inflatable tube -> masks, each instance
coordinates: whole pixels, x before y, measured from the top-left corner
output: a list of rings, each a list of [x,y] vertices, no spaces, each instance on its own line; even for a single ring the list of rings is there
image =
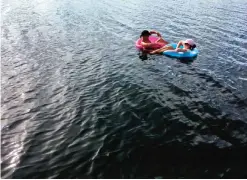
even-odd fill
[[[199,52],[197,48],[195,48],[191,51],[183,52],[171,52],[167,51],[163,52],[163,55],[167,55],[168,56],[178,58],[192,58],[197,56]],[[175,49],[177,45],[176,43],[170,43],[172,44],[168,44],[167,46],[171,46]],[[181,48],[183,47],[182,45]]]
[[[135,47],[141,50],[145,49],[144,48],[141,44],[142,40],[142,38],[140,38],[136,41],[135,45],[137,46]],[[163,43],[156,43],[156,44],[151,46],[151,49],[158,49],[166,45]],[[159,38],[160,37],[153,36],[149,36],[149,41],[150,39],[151,43],[155,43]]]

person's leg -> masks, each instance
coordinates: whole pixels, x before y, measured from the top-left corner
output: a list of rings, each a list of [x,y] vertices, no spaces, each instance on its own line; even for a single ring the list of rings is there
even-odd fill
[[[171,46],[166,46],[161,48],[150,52],[150,54],[159,54],[165,51],[169,50],[173,50],[175,49]]]

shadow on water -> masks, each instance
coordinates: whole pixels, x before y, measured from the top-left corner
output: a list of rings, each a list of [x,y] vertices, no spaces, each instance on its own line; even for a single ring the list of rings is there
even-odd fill
[[[198,57],[184,58],[178,58],[167,56],[168,57],[171,59],[176,60],[182,63],[186,64],[190,64],[194,62],[197,58]],[[148,54],[150,56],[154,56],[156,55],[151,55],[145,52],[141,51],[138,52],[139,59],[143,60],[142,61],[150,59],[148,58]],[[161,55],[159,56],[163,56],[165,55]]]
[[[190,64],[195,60],[197,59],[197,55],[196,57],[181,57],[179,58],[166,55],[168,57],[172,59],[175,59],[180,62],[186,64]]]
[[[143,60],[141,61],[148,60],[148,53],[147,53],[143,51],[138,51],[138,52],[139,59]]]
[[[194,62],[197,58],[198,57],[194,57],[192,58],[177,58],[177,62],[178,61],[185,64],[190,64]]]

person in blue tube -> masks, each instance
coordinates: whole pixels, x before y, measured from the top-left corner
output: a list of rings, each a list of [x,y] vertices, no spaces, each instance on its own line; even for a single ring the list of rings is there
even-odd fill
[[[165,46],[159,49],[151,51],[150,54],[161,54],[161,53],[169,51],[170,52],[186,52],[194,49],[196,46],[195,42],[191,39],[188,39],[184,41],[179,41],[176,48],[174,49],[172,46],[168,45]],[[179,46],[183,46],[182,48]]]

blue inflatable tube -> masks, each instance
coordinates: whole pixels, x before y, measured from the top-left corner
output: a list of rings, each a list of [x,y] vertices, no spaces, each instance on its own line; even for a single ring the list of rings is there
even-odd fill
[[[171,52],[167,51],[163,52],[163,55],[165,55],[176,58],[193,58],[197,56],[199,52],[197,48],[195,48],[191,51],[183,52]],[[177,45],[176,43],[172,43],[165,46],[171,46],[175,49]],[[182,49],[182,46],[181,47]]]

